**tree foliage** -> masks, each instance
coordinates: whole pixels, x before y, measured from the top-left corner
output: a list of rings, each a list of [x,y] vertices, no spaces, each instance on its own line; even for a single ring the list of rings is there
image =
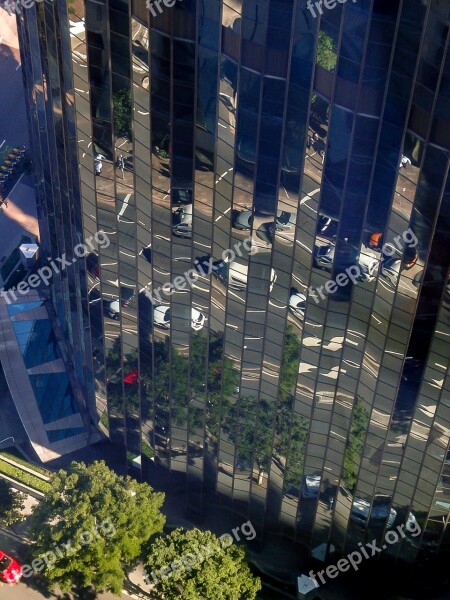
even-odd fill
[[[33,512],[31,526],[33,538],[36,542],[33,551],[34,556],[42,557],[51,552],[55,555],[55,560],[46,563],[42,573],[45,577],[65,591],[72,587],[81,588],[92,586],[98,591],[108,590],[118,594],[122,591],[126,571],[140,554],[142,544],[147,541],[156,533],[162,531],[165,519],[160,510],[164,500],[164,494],[154,492],[148,484],[137,482],[129,477],[123,478],[112,472],[102,460],[87,466],[83,463],[73,462],[67,472],[62,470],[52,476],[49,491]],[[60,549],[61,556],[55,554],[55,547]],[[66,550],[65,544],[70,542],[70,547]]]
[[[355,400],[350,429],[345,452],[342,478],[347,488],[353,493],[357,479],[357,475],[364,445],[364,441],[367,433],[370,416],[367,410],[365,409],[361,398],[357,396]]]
[[[7,527],[18,521],[22,521],[26,518],[22,513],[25,507],[24,503],[26,496],[20,492],[13,490],[5,480],[0,479],[0,526]]]
[[[114,124],[114,130],[116,138],[125,138],[131,142],[132,140],[132,121],[131,117],[132,111],[131,92],[129,88],[125,88],[113,94]]]
[[[157,539],[146,552],[145,563],[150,583],[155,585],[153,592],[156,598],[168,600],[181,598],[185,600],[254,600],[261,587],[260,579],[253,576],[248,565],[244,548],[229,544],[233,540],[228,534],[226,542],[223,535],[220,539],[210,531],[176,529],[171,534]],[[170,574],[166,571],[170,566]]]
[[[318,41],[317,54],[317,61],[318,65],[324,68],[329,71],[333,71],[336,66],[337,60],[337,54],[334,45],[333,39],[322,30],[319,33]]]

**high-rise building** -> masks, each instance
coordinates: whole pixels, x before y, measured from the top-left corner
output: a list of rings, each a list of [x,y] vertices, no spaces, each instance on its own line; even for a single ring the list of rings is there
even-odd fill
[[[250,518],[260,535],[278,534],[320,552],[350,552],[361,540],[378,539],[402,524],[407,534],[385,549],[385,554],[408,560],[449,548],[450,322],[450,90],[449,9],[447,0],[327,0],[315,3],[298,0],[150,0],[95,0],[45,1],[23,10],[18,18],[32,134],[37,163],[40,218],[48,256],[76,257],[76,245],[98,235],[85,260],[66,270],[52,288],[53,301],[86,393],[86,408],[97,412],[100,430],[125,448],[130,467],[177,496],[181,509],[201,517],[215,504]]]

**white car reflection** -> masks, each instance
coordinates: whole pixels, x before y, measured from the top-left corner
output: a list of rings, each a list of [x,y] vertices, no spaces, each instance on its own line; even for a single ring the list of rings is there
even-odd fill
[[[305,312],[306,308],[306,295],[302,294],[297,291],[292,291],[289,301],[289,308],[295,316],[300,319],[304,319]]]
[[[166,329],[170,329],[171,316],[171,312],[170,307],[166,306],[159,306],[154,309],[153,318],[154,324],[159,327]],[[206,318],[204,314],[198,310],[192,307],[191,310],[191,327],[197,331],[203,328]]]

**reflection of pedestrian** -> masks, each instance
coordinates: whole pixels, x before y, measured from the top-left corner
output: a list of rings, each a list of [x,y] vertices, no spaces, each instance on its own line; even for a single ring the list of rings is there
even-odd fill
[[[117,159],[116,164],[117,168],[120,168],[122,172],[122,177],[124,180],[124,175],[125,163],[123,155],[119,155],[119,156]]]
[[[409,158],[402,154],[401,160],[399,165],[399,169],[404,168],[406,168],[407,165],[411,165],[411,161]]]
[[[102,160],[106,160],[106,157],[100,154],[95,155],[94,164],[96,175],[100,175],[102,171]]]

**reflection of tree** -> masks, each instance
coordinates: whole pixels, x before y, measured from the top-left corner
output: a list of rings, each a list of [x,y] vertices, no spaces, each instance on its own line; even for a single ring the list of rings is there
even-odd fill
[[[132,131],[131,114],[132,110],[131,99],[131,91],[129,88],[125,88],[113,94],[114,122],[114,130],[116,138],[125,138],[131,142],[132,140]]]
[[[254,462],[258,471],[258,483],[261,484],[263,472],[269,469],[272,454],[273,420],[275,409],[275,405],[264,398],[258,403],[254,397],[242,397],[239,402],[232,407],[230,415],[224,428],[230,440],[236,445],[236,463],[242,470],[252,470]]]
[[[171,344],[168,337],[163,342],[155,341],[152,347],[153,359],[153,372],[151,359],[141,363],[140,378],[149,396],[153,398],[156,411],[156,422],[164,422],[169,423],[169,411],[171,414],[173,423],[178,426],[186,426],[186,410],[189,428],[204,428],[204,410],[198,407],[206,404],[206,390],[208,394],[208,422],[218,422],[221,395],[230,396],[236,388],[239,378],[238,372],[233,368],[231,360],[223,357],[223,335],[210,332],[209,343],[203,332],[194,332],[192,338],[190,357],[180,354]],[[207,390],[205,384],[205,376],[207,376]],[[210,431],[214,436],[217,432]]]
[[[298,485],[302,471],[304,450],[307,434],[307,421],[293,412],[294,404],[293,390],[297,379],[300,343],[292,327],[288,324],[280,373],[278,404],[262,398],[259,405],[254,397],[242,397],[239,402],[232,407],[224,428],[229,438],[236,445],[236,463],[242,469],[252,469],[254,463],[258,471],[258,482],[261,483],[263,473],[269,469],[273,457],[283,465],[286,461],[285,456],[289,456],[285,471],[285,477],[291,485]],[[272,434],[275,425],[275,438]]]
[[[350,432],[347,442],[344,458],[344,462],[342,478],[346,487],[353,493],[355,487],[360,460],[362,453],[366,434],[370,417],[368,411],[364,408],[362,400],[357,396],[355,401],[350,428]]]
[[[337,60],[337,54],[334,45],[333,39],[322,30],[321,30],[318,37],[317,56],[317,64],[322,67],[329,71],[333,71],[336,66]]]

